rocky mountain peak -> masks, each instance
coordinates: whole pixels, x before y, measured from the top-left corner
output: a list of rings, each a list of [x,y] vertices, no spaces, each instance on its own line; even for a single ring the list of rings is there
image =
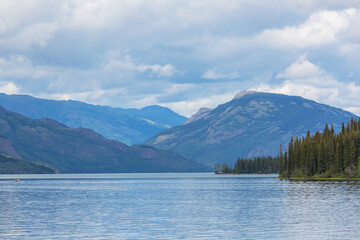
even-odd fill
[[[242,91],[238,93],[234,96],[233,100],[238,99],[244,96],[249,94],[253,94],[257,92],[255,91],[249,91],[246,90]]]
[[[197,113],[190,117],[184,124],[188,124],[192,122],[196,121],[207,116],[213,109],[209,108],[208,108],[203,107],[199,109]]]
[[[299,97],[271,93],[243,91],[236,95],[234,100],[219,105],[211,111],[203,109],[187,121],[193,123],[168,129],[147,141],[146,144],[160,149],[173,151],[197,162],[211,166],[222,161],[232,166],[238,157],[274,156],[278,154],[280,143],[285,147],[292,136],[304,137],[309,129],[311,134],[323,129],[326,123],[334,126],[335,131],[341,129],[342,122],[348,122],[352,117],[357,118],[354,114],[346,111]]]

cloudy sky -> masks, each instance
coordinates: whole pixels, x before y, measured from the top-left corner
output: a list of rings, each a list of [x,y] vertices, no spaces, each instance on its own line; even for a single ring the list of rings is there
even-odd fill
[[[0,91],[9,94],[29,94],[38,97],[56,99],[74,99],[96,104],[127,108],[157,104],[168,107],[188,117],[202,107],[212,107],[229,100],[238,92],[246,89],[297,95],[348,110],[360,116],[360,1],[356,0],[268,0],[248,0],[244,1],[220,0],[172,1],[158,0],[96,0],[92,1],[74,0],[27,0],[2,0],[0,4]]]

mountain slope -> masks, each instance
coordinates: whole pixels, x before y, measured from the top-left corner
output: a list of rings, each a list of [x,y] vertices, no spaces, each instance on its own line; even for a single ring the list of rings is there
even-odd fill
[[[19,159],[10,157],[3,154],[0,154],[0,174],[46,174],[44,173],[50,174],[55,173],[54,169],[45,165],[36,163],[29,162]]]
[[[300,136],[305,135],[308,129],[313,133],[318,130],[322,130],[325,123],[334,124],[335,129],[339,129],[342,122],[347,121],[356,115],[340,109],[321,104],[299,97],[267,93],[245,91],[236,95],[233,100],[221,105],[214,109],[202,109],[187,121],[186,124],[168,129],[147,141],[146,144],[157,148],[176,152],[187,158],[210,166],[222,161],[232,166],[238,157],[248,157],[278,154],[280,144],[286,144],[292,136]]]
[[[34,163],[29,162],[22,160],[10,157],[3,154],[0,154],[0,174],[51,174],[56,173],[54,169],[45,165]]]
[[[167,108],[156,105],[152,105],[139,109],[123,109],[123,112],[125,112],[129,114],[140,118],[149,120],[157,124],[159,124],[168,128],[179,125],[183,124],[186,120],[186,117],[180,115]]]
[[[0,94],[0,106],[33,119],[51,118],[72,128],[83,127],[91,129],[99,133],[107,138],[120,141],[130,145],[142,143],[156,134],[172,126],[183,124],[186,118],[174,112],[167,108],[158,106],[151,106],[140,109],[128,109],[114,108],[103,106],[92,105],[77,101],[60,101],[40,99],[25,95],[12,95]]]
[[[33,120],[0,107],[0,152],[13,157],[32,162],[42,163],[52,167],[63,173],[85,173],[108,172],[174,172],[203,171],[204,167],[194,162],[187,160],[176,154],[154,149],[148,146],[135,146],[131,147],[117,141],[106,139],[92,130],[81,128],[73,129],[50,119]]]

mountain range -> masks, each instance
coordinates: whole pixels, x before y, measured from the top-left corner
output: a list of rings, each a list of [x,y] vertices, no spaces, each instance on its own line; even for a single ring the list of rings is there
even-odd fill
[[[243,91],[239,93],[230,101],[220,105],[214,109],[202,108],[182,125],[173,127],[162,132],[148,140],[145,144],[156,148],[174,152],[194,161],[211,166],[215,164],[224,162],[232,166],[238,157],[251,157],[278,154],[280,144],[287,144],[292,136],[304,136],[308,130],[313,134],[317,131],[322,130],[326,123],[333,124],[336,131],[340,130],[342,122],[346,122],[352,118],[357,116],[344,110],[299,97],[268,93]]]
[[[100,134],[106,138],[119,141],[129,145],[140,144],[144,142],[156,134],[170,127],[183,124],[187,118],[178,114],[167,108],[155,105],[146,107],[141,109],[131,109],[113,108],[106,106],[93,105],[77,101],[59,101],[36,98],[28,95],[7,95],[0,92],[0,106],[12,111],[33,119],[51,118],[67,126],[74,128],[82,127],[91,129]]]
[[[63,173],[118,172],[171,172],[202,171],[211,169],[216,163],[225,163],[232,166],[238,157],[250,157],[278,154],[280,144],[285,145],[292,136],[304,136],[309,129],[311,133],[322,130],[326,123],[333,124],[335,131],[340,131],[341,123],[357,116],[349,112],[300,97],[268,93],[243,91],[236,95],[232,100],[213,109],[202,108],[189,119],[175,113],[169,109],[158,106],[151,106],[140,109],[125,109],[97,106],[76,101],[59,101],[40,99],[24,95],[10,95],[0,94],[0,105],[8,107],[13,111],[0,107],[0,153],[5,154],[6,164],[29,166],[20,161],[34,162],[46,165]],[[122,140],[132,143],[144,141],[149,138],[144,145],[135,145],[131,147],[126,144],[111,139]],[[95,129],[99,134],[87,128]],[[56,122],[59,118],[62,123]]]
[[[8,156],[30,162],[44,164],[53,168],[63,173],[104,173],[127,172],[180,172],[203,171],[208,169],[200,164],[187,160],[177,154],[162,150],[158,150],[149,146],[137,145],[130,147],[123,143],[113,140],[109,140],[89,129],[83,128],[71,128],[51,119],[31,119],[5,109],[6,108],[0,107],[0,153],[4,154]]]

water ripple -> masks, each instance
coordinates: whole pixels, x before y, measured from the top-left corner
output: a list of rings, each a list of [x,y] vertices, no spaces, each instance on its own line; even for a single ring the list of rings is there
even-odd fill
[[[160,175],[126,177],[99,178],[95,176],[77,179],[23,180],[17,183],[9,180],[0,180],[0,239],[7,239],[357,239],[360,234],[360,205],[359,182],[301,182],[281,181],[272,177],[264,176],[257,177],[251,176],[219,177],[204,175],[197,177],[193,175],[171,175]]]

